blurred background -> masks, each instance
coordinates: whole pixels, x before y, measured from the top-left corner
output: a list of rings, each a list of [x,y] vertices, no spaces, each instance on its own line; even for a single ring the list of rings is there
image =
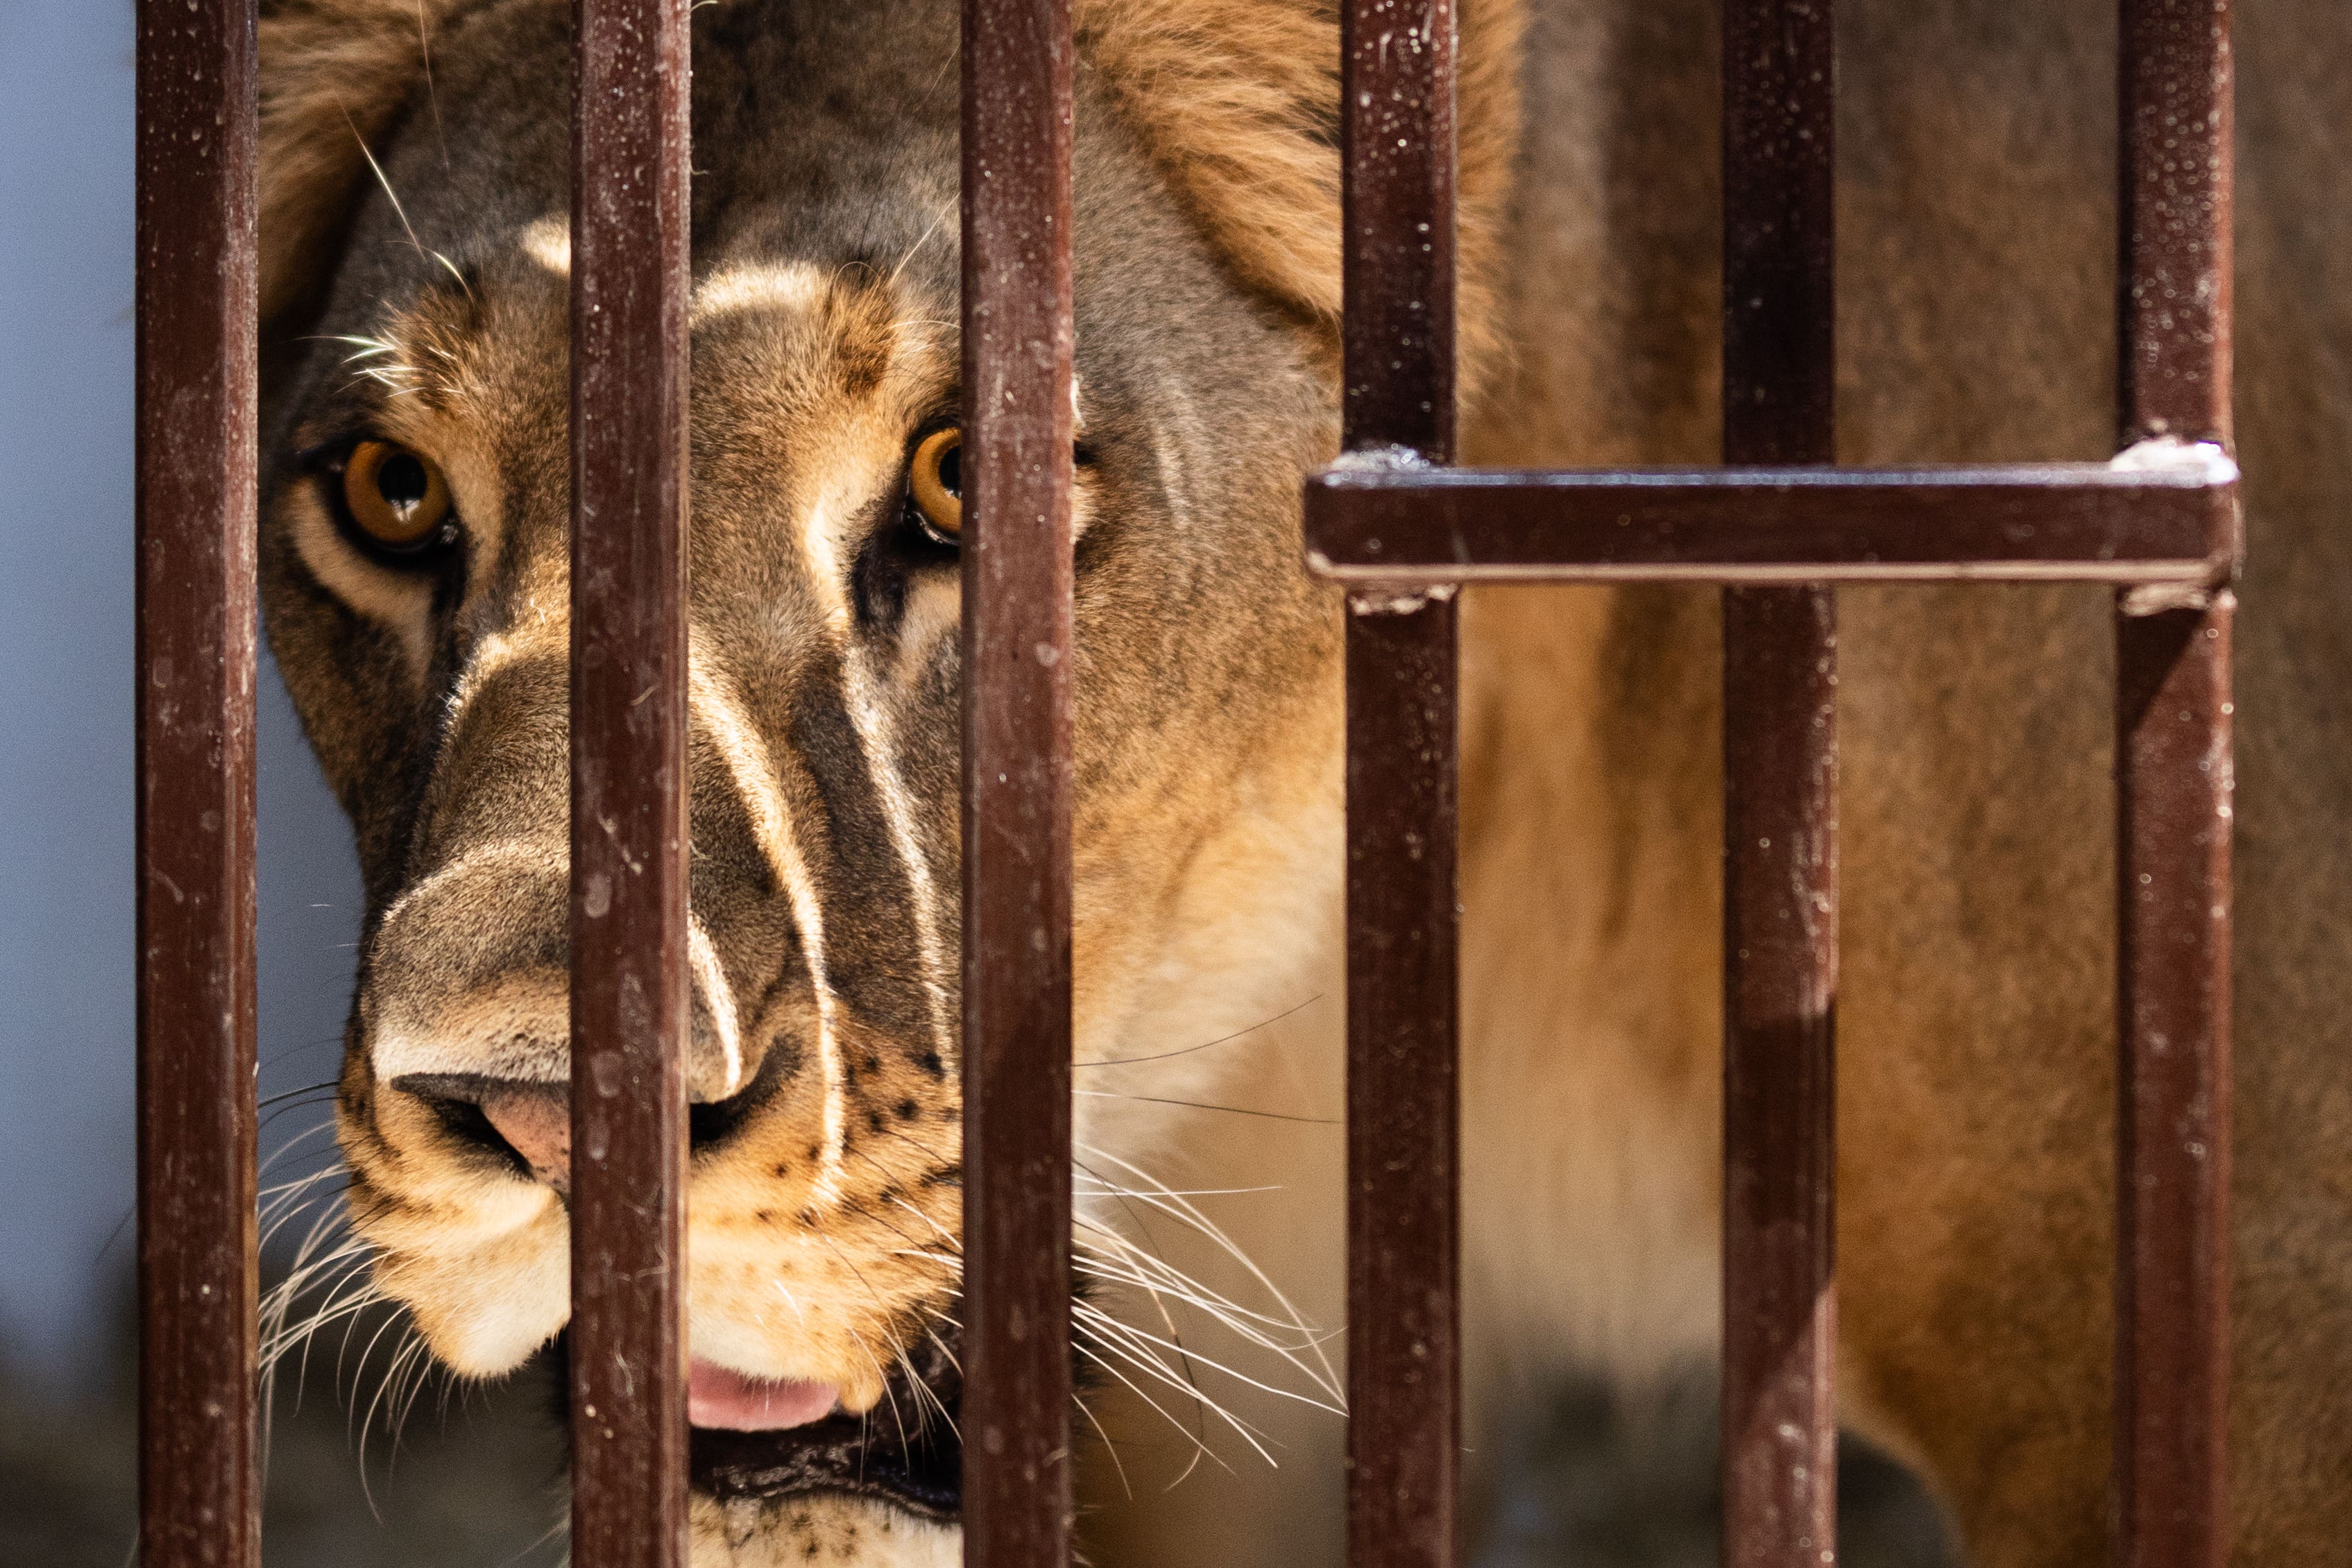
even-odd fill
[[[131,1250],[133,1046],[131,858],[132,35],[131,0],[0,0],[0,1564],[124,1568],[135,1540]],[[466,1396],[390,1378],[404,1337],[397,1324],[365,1316],[339,1321],[280,1376],[274,1407],[264,1552],[272,1568],[498,1568],[560,1560],[562,1495],[551,1386],[540,1370]],[[306,1196],[331,1200],[325,1086],[337,1063],[359,912],[357,875],[343,822],[311,760],[274,670],[264,664],[260,721],[259,972],[265,1189],[320,1176]],[[1711,1379],[1702,1373],[1649,1409],[1621,1411],[1591,1391],[1563,1390],[1553,1419],[1516,1440],[1482,1568],[1584,1563],[1601,1568],[1692,1568],[1715,1562]],[[1900,1470],[1860,1451],[1843,1466],[1850,1564],[1947,1562],[1933,1513]],[[265,1257],[264,1288],[283,1276],[307,1221],[297,1215]],[[1308,1451],[1333,1446],[1337,1422],[1297,1435]]]

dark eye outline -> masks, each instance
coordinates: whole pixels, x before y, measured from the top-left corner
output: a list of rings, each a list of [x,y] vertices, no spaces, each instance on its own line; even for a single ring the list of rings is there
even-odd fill
[[[953,423],[942,423],[925,429],[910,444],[902,513],[908,525],[933,545],[950,552],[961,552],[962,502],[960,456],[964,441],[961,426]],[[923,466],[927,453],[943,437],[950,438],[946,450],[957,455],[958,482],[944,493],[952,502],[957,520],[954,528],[941,527],[923,500]],[[1073,467],[1081,471],[1095,468],[1098,459],[1095,447],[1084,440],[1073,444]]]
[[[410,543],[397,543],[383,540],[362,526],[352,511],[346,494],[346,479],[352,458],[362,447],[371,443],[394,447],[428,463],[432,460],[405,443],[362,432],[297,453],[294,466],[313,479],[317,493],[346,543],[375,563],[391,569],[413,571],[440,565],[464,539],[463,521],[453,494],[448,512],[439,526]],[[441,470],[443,486],[447,486],[446,470]]]
[[[961,458],[963,436],[959,426],[948,423],[927,431],[916,440],[908,457],[904,514],[908,523],[933,544],[950,551],[960,550],[961,524]],[[951,487],[945,483],[948,463],[954,462],[956,483]],[[952,514],[952,523],[940,521],[938,512]]]
[[[907,444],[907,464],[897,498],[877,497],[877,525],[866,535],[851,572],[851,592],[860,622],[886,630],[898,626],[912,583],[919,575],[955,570],[961,558],[961,530],[952,535],[932,524],[915,497],[915,459],[926,443],[943,434],[961,436],[958,420],[943,414],[918,426]],[[1073,444],[1074,466],[1082,473],[1096,468],[1101,458],[1095,446],[1083,439]]]

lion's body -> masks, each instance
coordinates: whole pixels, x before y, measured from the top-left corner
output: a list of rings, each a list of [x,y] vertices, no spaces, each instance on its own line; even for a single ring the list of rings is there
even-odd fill
[[[905,1335],[946,1282],[872,1215],[953,1227],[951,618],[940,578],[909,569],[876,620],[828,575],[854,513],[937,398],[952,314],[952,6],[878,0],[870,8],[725,1],[701,19],[697,346],[697,904],[721,973],[771,974],[772,1007],[712,1053],[698,1031],[703,1099],[782,1087],[696,1179],[697,1350],[767,1374],[857,1382],[844,1364],[874,1335]],[[433,452],[473,502],[488,565],[429,592],[339,552],[291,478],[271,535],[271,635],[361,831],[373,906],[343,1113],[387,1278],[461,1367],[495,1371],[561,1323],[560,1212],[544,1191],[442,1143],[401,1075],[560,1077],[561,68],[558,14],[541,0],[434,7],[441,97],[415,82],[408,0],[306,0],[278,6],[272,309],[464,365],[369,418]],[[1338,616],[1298,565],[1294,479],[1330,449],[1328,8],[1301,0],[1093,1],[1080,123],[1081,416],[1102,455],[1083,484],[1080,931],[1082,1060],[1180,1051],[1336,993]],[[1847,1424],[1914,1461],[1986,1568],[2054,1568],[2092,1559],[2105,1525],[2114,1079],[2110,610],[2100,590],[1855,589],[1842,595],[1841,1372]],[[1717,1307],[1719,715],[1713,598],[1703,592],[1480,590],[1466,596],[1464,807],[1466,1206],[1474,1468],[1559,1378],[1598,1374],[1637,1391],[1713,1355]],[[2236,1512],[2241,1564],[2329,1562],[2352,1497],[2352,26],[2334,0],[2272,0],[2242,16],[2240,446],[2249,478],[2250,573],[2242,595]],[[1841,133],[1841,457],[1857,462],[2101,458],[2113,443],[2113,5],[1847,0]],[[1562,0],[1532,6],[1509,223],[1501,171],[1513,121],[1499,5],[1473,5],[1466,155],[1478,342],[1504,344],[1465,421],[1466,458],[1554,467],[1704,463],[1717,456],[1717,177],[1712,7],[1706,0]],[[1200,1479],[1099,1526],[1116,1562],[1333,1561],[1336,1421],[1278,1477]],[[1334,1145],[1149,1102],[1082,1100],[1081,1138],[1127,1162],[1174,1155],[1188,1173],[1282,1169],[1276,1271],[1327,1303],[1337,1222]],[[847,1562],[916,1563],[950,1550],[936,1526],[867,1501],[803,1524],[751,1503],[698,1502],[698,1563],[758,1566],[816,1542]],[[380,199],[328,274],[357,173],[327,101],[384,150],[424,244],[450,250],[483,300],[459,309]],[[1081,1087],[1219,1100],[1260,1088],[1272,1053],[1246,1041]],[[1337,1005],[1313,1003],[1270,1032],[1328,1089]],[[297,360],[275,391],[282,430],[318,431],[331,363]],[[753,1324],[768,1275],[792,1279],[824,1325]]]
[[[1840,1276],[1847,1421],[1923,1461],[1981,1563],[2089,1562],[2104,1538],[2111,1364],[2114,882],[2111,607],[2100,590],[1853,589],[1841,595],[1844,950],[1840,1000]],[[2352,20],[2328,4],[2281,4],[2241,13],[2239,426],[2251,528],[2240,679],[2235,1514],[2242,1563],[2320,1563],[2338,1551],[2332,1519],[2352,1487],[2352,163],[2340,60]],[[2115,444],[2114,6],[2096,0],[2022,8],[1945,1],[1842,5],[1840,458],[1858,464],[2096,458]],[[1472,934],[1522,948],[1529,1014],[1490,1004],[1474,1051],[1548,1034],[1557,1047],[1484,1081],[1519,1108],[1544,1059],[1631,1040],[1679,1131],[1698,1214],[1682,1220],[1682,1247],[1712,1241],[1717,725],[1713,615],[1699,597],[1590,595],[1583,614],[1597,621],[1583,721],[1494,727],[1467,765],[1508,779],[1468,828]],[[1542,256],[1512,329],[1536,384],[1495,421],[1477,459],[1583,465],[1707,461],[1714,445],[1716,209],[1711,151],[1670,129],[1711,119],[1710,5],[1549,7],[1535,73],[1521,254]],[[1531,641],[1550,636],[1530,597],[1478,607],[1468,623],[1491,628],[1488,700],[1524,707],[1566,684],[1515,681]],[[1591,752],[1552,760],[1549,803],[1510,748],[1527,737],[1585,730]],[[1597,933],[1548,964],[1530,910],[1549,906],[1559,930]],[[1625,1316],[1713,1326],[1706,1300],[1674,1310],[1621,1302]],[[1585,854],[1624,869],[1598,884],[1576,870]],[[1569,1290],[1580,1260],[1561,1255],[1551,1289]],[[1472,1150],[1525,1150],[1532,1139],[1493,1136]],[[1474,1180],[1494,1202],[1521,1179]],[[1563,831],[1580,854],[1538,853]],[[1576,171],[1606,169],[1597,200]]]

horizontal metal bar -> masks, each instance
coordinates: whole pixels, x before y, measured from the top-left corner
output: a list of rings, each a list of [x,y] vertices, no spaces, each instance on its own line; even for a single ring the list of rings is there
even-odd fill
[[[2167,446],[2142,461],[1943,468],[1743,468],[1596,472],[1442,469],[1381,455],[1354,454],[1308,481],[1305,521],[1308,565],[1340,582],[1412,586],[1470,581],[1699,581],[1735,584],[1974,580],[2217,584],[2230,578],[2240,549],[2236,466],[2215,447]]]

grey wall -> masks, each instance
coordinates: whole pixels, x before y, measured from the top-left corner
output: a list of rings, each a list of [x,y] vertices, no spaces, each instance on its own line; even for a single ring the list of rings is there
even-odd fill
[[[26,1372],[61,1382],[91,1373],[130,1262],[133,1052],[131,830],[132,36],[129,0],[0,0],[0,1353]],[[346,996],[359,894],[346,832],[302,742],[274,671],[264,668],[261,723],[261,1048],[265,1095],[331,1077]],[[265,1131],[265,1154],[322,1121],[323,1106],[289,1103]],[[264,1178],[273,1181],[325,1141],[314,1135]]]

